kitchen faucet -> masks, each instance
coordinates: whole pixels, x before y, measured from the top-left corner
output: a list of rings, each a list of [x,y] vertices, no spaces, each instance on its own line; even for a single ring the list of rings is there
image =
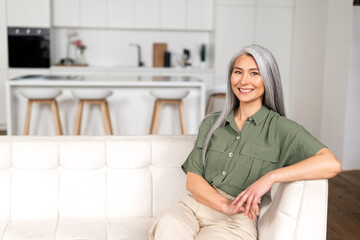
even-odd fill
[[[139,44],[138,44],[133,43],[129,45],[132,46],[137,47],[138,55],[138,66],[140,67],[144,66],[144,64],[141,60],[141,48]]]

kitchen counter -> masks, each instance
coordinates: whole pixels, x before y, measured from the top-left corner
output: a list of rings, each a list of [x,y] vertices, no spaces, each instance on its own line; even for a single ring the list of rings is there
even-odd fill
[[[65,134],[72,134],[73,123],[75,120],[75,114],[77,101],[71,94],[71,89],[84,88],[112,89],[114,94],[108,98],[113,123],[114,133],[120,135],[139,135],[148,134],[154,101],[154,99],[148,91],[152,89],[187,89],[191,92],[184,100],[186,118],[188,125],[189,133],[196,133],[197,128],[205,113],[205,100],[206,90],[204,81],[196,77],[166,76],[146,76],[142,75],[132,76],[59,76],[50,75],[46,76],[30,76],[9,80],[6,85],[7,95],[7,109],[8,135],[16,135],[22,133],[26,109],[26,100],[20,93],[21,89],[38,88],[57,88],[63,90],[63,94],[57,98],[60,110],[60,116],[62,120]],[[175,128],[177,134],[178,122],[177,110],[168,105],[168,109],[164,108],[162,119],[168,119],[160,121],[160,128],[163,122],[167,126],[162,131],[171,134]],[[47,129],[43,129],[39,132],[44,135],[51,135],[53,130],[51,115],[47,116],[46,120],[39,108],[33,115],[31,121],[33,125],[39,122],[45,122],[49,123]],[[98,112],[100,122],[88,127],[88,134],[97,135],[102,133],[102,125],[101,114]],[[32,129],[41,128],[41,126],[30,126],[30,130]],[[49,112],[44,109],[41,111]],[[117,116],[116,120],[113,116]],[[33,120],[37,117],[37,121]],[[97,128],[92,130],[89,128]]]

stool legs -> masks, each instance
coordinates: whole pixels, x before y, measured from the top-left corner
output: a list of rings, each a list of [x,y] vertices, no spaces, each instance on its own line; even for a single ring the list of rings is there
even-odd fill
[[[44,103],[49,104],[51,105],[53,118],[54,119],[55,129],[56,135],[63,135],[60,118],[59,114],[58,105],[55,99],[28,99],[27,109],[25,121],[24,131],[24,135],[29,135],[30,121],[31,117],[32,103]]]
[[[84,102],[83,100],[79,100],[77,110],[75,122],[74,131],[74,135],[80,135],[81,125],[82,118],[83,106]]]
[[[101,104],[102,117],[103,117],[104,128],[105,134],[110,135],[108,134],[112,135],[113,134],[112,129],[110,118],[109,109],[107,101],[103,101]]]
[[[156,99],[153,113],[151,125],[150,130],[150,134],[156,134],[158,133],[159,117],[161,105],[162,103],[166,103],[177,104],[179,109],[180,122],[181,132],[182,134],[186,134],[187,130],[186,129],[185,116],[184,112],[183,101],[180,99],[171,100],[161,99]]]
[[[104,131],[106,135],[112,135],[113,133],[112,127],[109,110],[108,104],[106,100],[88,100],[80,99],[78,103],[78,106],[76,116],[74,132],[74,135],[80,135],[82,118],[83,107],[84,103],[95,104],[100,104],[102,115],[104,127]]]
[[[182,99],[181,101],[180,99],[178,103],[179,109],[180,122],[181,128],[181,132],[182,134],[186,134],[187,130],[186,131],[185,117],[183,103]]]
[[[150,131],[150,134],[156,134],[158,132],[159,118],[160,109],[161,105],[161,101],[160,99],[156,99],[155,103],[154,108],[152,119]]]
[[[54,120],[56,135],[63,135],[62,128],[61,126],[59,113],[58,106],[57,102],[53,99],[51,101],[50,99],[52,111]]]
[[[25,122],[24,131],[24,135],[29,135],[29,129],[30,125],[31,113],[33,100],[29,99],[27,105],[26,117]]]

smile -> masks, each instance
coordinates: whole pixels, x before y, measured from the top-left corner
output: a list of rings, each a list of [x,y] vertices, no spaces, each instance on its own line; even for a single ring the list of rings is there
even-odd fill
[[[251,89],[239,88],[240,93],[244,93],[245,94],[250,93],[254,91],[254,89]]]

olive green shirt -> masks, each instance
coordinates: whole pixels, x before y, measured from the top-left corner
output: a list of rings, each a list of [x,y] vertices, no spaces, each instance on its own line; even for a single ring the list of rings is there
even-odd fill
[[[219,114],[212,115],[204,119],[200,126],[197,139],[194,148],[182,166],[183,171],[186,173],[189,171],[201,176],[212,185],[220,189],[233,196],[236,196],[254,182],[268,172],[282,167],[294,164],[316,154],[318,151],[326,146],[321,143],[300,125],[280,115],[276,112],[264,106],[262,106],[255,114],[247,119],[240,132],[235,121],[233,112],[227,117],[225,126],[216,130],[213,135],[209,143],[206,154],[206,164],[204,169],[202,159],[202,151],[205,138],[213,125],[219,116]]]

